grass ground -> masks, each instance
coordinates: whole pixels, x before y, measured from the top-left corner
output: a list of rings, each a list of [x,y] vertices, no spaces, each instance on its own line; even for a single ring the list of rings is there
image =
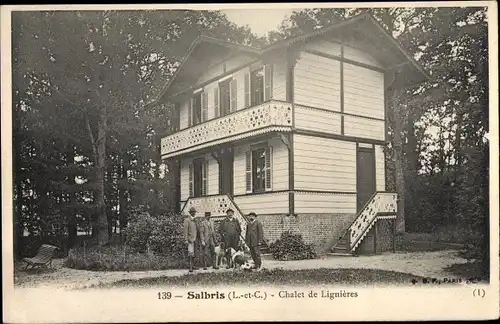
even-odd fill
[[[413,275],[399,272],[370,269],[333,269],[321,268],[319,269],[297,270],[273,269],[269,270],[265,269],[259,272],[245,272],[241,271],[233,272],[220,272],[202,273],[198,272],[194,274],[176,277],[166,276],[154,278],[145,278],[133,280],[123,280],[102,285],[97,285],[93,288],[128,288],[162,286],[160,285],[177,287],[198,286],[243,285],[250,285],[254,284],[263,285],[292,285],[296,286],[313,284],[316,285],[331,284],[352,285],[412,285],[412,281],[422,282],[423,277]]]

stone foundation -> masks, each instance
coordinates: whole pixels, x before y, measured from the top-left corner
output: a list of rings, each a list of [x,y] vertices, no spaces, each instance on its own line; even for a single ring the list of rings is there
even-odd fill
[[[305,243],[314,245],[319,252],[324,252],[329,251],[335,242],[338,241],[339,237],[355,218],[356,214],[299,214],[296,216],[289,216],[281,214],[273,214],[269,215],[258,215],[258,218],[263,225],[264,237],[268,244],[272,243],[280,238],[281,234],[286,231],[296,232],[302,234]]]

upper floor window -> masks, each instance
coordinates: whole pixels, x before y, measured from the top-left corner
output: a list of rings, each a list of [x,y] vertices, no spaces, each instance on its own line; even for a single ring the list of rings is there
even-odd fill
[[[261,68],[260,69],[252,71],[251,74],[251,104],[252,106],[257,105],[258,105],[264,102],[264,70],[265,69]]]
[[[258,105],[272,98],[272,65],[268,64],[256,69],[251,71],[251,73],[245,75],[245,82],[244,86],[245,96],[245,107],[253,106]]]
[[[230,85],[231,79],[229,79],[219,83],[220,107],[220,116],[224,116],[230,113],[231,109],[231,100]]]
[[[188,113],[188,126],[191,126],[199,124],[207,120],[208,118],[208,108],[207,93],[203,91],[194,94],[190,101]]]
[[[202,113],[202,96],[201,92],[193,96],[192,103],[192,124],[195,125],[201,123]]]

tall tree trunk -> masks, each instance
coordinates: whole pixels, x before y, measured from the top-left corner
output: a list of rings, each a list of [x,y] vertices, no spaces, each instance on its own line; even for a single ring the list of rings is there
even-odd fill
[[[106,138],[107,116],[107,112],[106,105],[103,105],[99,112],[98,129],[97,133],[96,154],[96,199],[97,221],[97,229],[98,231],[97,236],[98,244],[103,245],[109,241],[108,228],[108,222],[105,203],[105,181],[106,159]]]
[[[76,202],[76,195],[74,191],[69,192],[69,204],[70,208],[69,208],[67,213],[68,217],[67,221],[68,235],[67,250],[71,249],[75,244],[77,239],[77,225],[76,210],[74,206]],[[75,162],[74,163],[75,154],[74,147],[70,144],[67,150],[68,152],[67,164],[72,166]],[[68,185],[73,187],[76,185],[75,180],[75,176],[74,172],[70,172],[68,176]]]
[[[123,244],[123,232],[127,219],[126,215],[127,211],[126,196],[125,184],[127,180],[127,172],[125,158],[126,160],[126,152],[120,159],[120,177],[122,185],[119,188],[119,220],[120,240]]]
[[[403,143],[402,134],[405,117],[403,108],[398,99],[400,96],[400,90],[395,89],[392,94],[391,101],[394,117],[394,132],[393,136],[394,144],[394,153],[395,175],[396,188],[398,195],[398,214],[396,220],[396,232],[400,234],[405,232],[405,193],[406,193],[404,172],[403,157]]]

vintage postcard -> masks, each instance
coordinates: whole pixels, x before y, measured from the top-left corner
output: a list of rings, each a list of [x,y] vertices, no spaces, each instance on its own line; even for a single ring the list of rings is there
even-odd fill
[[[4,323],[291,321],[371,321],[495,319],[499,317],[498,118],[498,40],[497,3],[492,1],[448,2],[121,5],[2,6],[1,10],[2,234]]]

